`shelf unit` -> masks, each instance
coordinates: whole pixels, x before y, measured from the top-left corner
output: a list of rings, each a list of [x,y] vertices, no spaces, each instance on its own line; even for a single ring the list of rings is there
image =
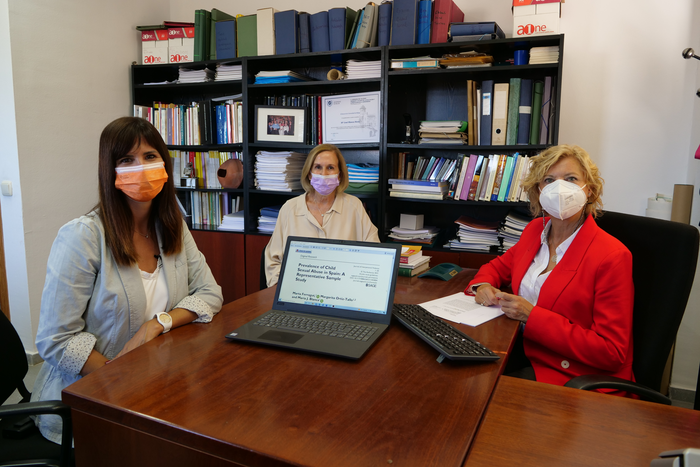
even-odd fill
[[[456,219],[463,214],[486,220],[503,219],[510,209],[526,210],[526,203],[403,199],[389,197],[387,180],[394,175],[393,156],[398,152],[454,158],[462,154],[519,154],[535,155],[548,145],[483,146],[424,144],[401,144],[405,130],[403,113],[411,114],[416,131],[420,120],[467,120],[467,80],[505,82],[514,77],[542,80],[551,75],[553,84],[554,120],[551,124],[552,145],[558,142],[564,35],[549,35],[529,38],[405,46],[393,46],[331,52],[250,57],[220,61],[242,65],[243,79],[239,81],[212,82],[191,84],[144,84],[177,80],[179,66],[191,68],[206,66],[213,70],[219,61],[208,61],[192,63],[132,66],[132,104],[151,106],[155,101],[182,104],[241,93],[243,102],[243,143],[231,145],[173,146],[168,148],[188,151],[240,151],[243,155],[244,176],[242,186],[235,190],[178,188],[181,197],[189,191],[229,192],[241,196],[245,217],[245,229],[243,233],[213,232],[213,227],[195,225],[190,227],[206,236],[243,236],[242,251],[245,269],[230,265],[231,270],[244,271],[245,294],[258,289],[260,254],[269,237],[257,231],[257,217],[262,207],[279,205],[302,192],[263,191],[254,188],[256,152],[288,150],[307,153],[316,145],[292,143],[255,142],[255,105],[266,105],[266,97],[273,95],[281,96],[342,94],[381,91],[381,122],[380,141],[375,144],[345,144],[339,146],[348,163],[372,162],[380,164],[378,193],[352,193],[364,201],[383,240],[398,220],[401,212],[424,213],[426,225],[436,225],[447,231],[446,240],[454,237]],[[495,63],[493,67],[411,70],[390,70],[391,59],[430,55],[436,57],[464,50],[474,50],[492,55]],[[325,76],[331,67],[343,66],[350,60],[381,60],[382,77],[371,79],[328,81]],[[559,46],[560,58],[557,63],[537,65],[501,65],[518,50],[542,46]],[[253,84],[258,71],[291,70],[314,77],[317,81],[276,84]],[[476,267],[494,256],[452,251],[438,247],[430,253],[439,258],[467,266]]]

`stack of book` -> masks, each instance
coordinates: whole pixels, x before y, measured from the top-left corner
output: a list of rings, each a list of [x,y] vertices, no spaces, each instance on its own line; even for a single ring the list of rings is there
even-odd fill
[[[420,229],[407,229],[396,226],[391,229],[390,233],[388,236],[398,242],[405,243],[417,243],[431,245],[434,243],[436,238],[439,233],[439,229],[436,227],[428,226],[424,226]]]
[[[199,69],[193,69],[185,67],[180,67],[178,77],[178,83],[197,83],[204,82],[213,81],[215,77],[215,71],[211,70],[207,68]]]
[[[376,193],[378,191],[379,171],[379,164],[365,163],[354,164],[348,163],[347,165],[349,185],[348,190],[350,192],[372,192]]]
[[[240,211],[233,213],[224,215],[222,222],[218,227],[219,230],[238,231],[244,231],[244,211]]]
[[[454,196],[454,200],[487,201],[515,202],[522,201],[527,201],[527,193],[522,188],[522,182],[528,174],[531,160],[523,155],[516,154],[512,155],[475,155],[465,156],[461,164],[461,171],[458,177],[458,181]]]
[[[493,61],[493,57],[484,53],[480,53],[473,51],[468,51],[455,54],[446,54],[439,60],[439,64],[447,68],[485,67],[492,66]]]
[[[445,199],[448,191],[449,183],[445,181],[417,180],[395,179],[390,179],[389,182],[391,184],[390,193],[390,197],[421,199],[433,199],[438,200]]]
[[[310,77],[290,70],[283,70],[281,71],[262,71],[256,74],[255,80],[255,84],[287,83],[309,81],[314,79]]]
[[[346,79],[364,79],[379,78],[381,75],[381,61],[379,60],[375,61],[347,60],[346,65]]]
[[[281,205],[277,206],[274,206],[262,208],[260,211],[260,216],[258,219],[258,231],[265,233],[271,233],[274,231],[281,206]]]
[[[215,81],[242,80],[242,65],[238,64],[222,63],[218,63],[216,68]]]
[[[423,256],[422,246],[410,245],[403,245],[401,252],[398,275],[410,277],[423,273],[429,269],[430,256]]]
[[[500,248],[500,244],[498,230],[501,224],[500,222],[489,222],[477,220],[466,216],[462,216],[454,222],[458,225],[457,239],[450,240],[444,247],[459,250],[484,251],[496,251]]]
[[[517,243],[524,229],[531,220],[531,217],[512,211],[508,213],[508,214],[503,225],[499,230],[499,236],[502,241],[502,246],[505,251]]]
[[[255,171],[255,185],[258,190],[281,191],[294,191],[301,190],[302,186],[300,181],[301,173],[307,155],[290,151],[273,152],[265,151],[260,151],[256,154]]]
[[[559,46],[550,46],[548,47],[531,47],[530,52],[529,64],[539,64],[554,63],[558,62],[559,58]]]
[[[429,56],[425,56],[421,57],[418,57],[402,59],[393,59],[391,62],[391,69],[410,69],[423,68],[421,69],[440,68],[440,59],[433,58]]]
[[[421,121],[419,129],[419,135],[420,137],[419,144],[433,143],[434,144],[464,144],[467,139],[467,121]]]

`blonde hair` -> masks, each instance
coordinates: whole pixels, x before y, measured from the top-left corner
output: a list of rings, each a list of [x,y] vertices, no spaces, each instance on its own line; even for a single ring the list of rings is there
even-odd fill
[[[315,191],[311,185],[309,179],[309,175],[316,158],[320,153],[328,151],[333,152],[336,156],[338,161],[339,175],[339,185],[336,189],[337,193],[343,193],[349,184],[347,166],[343,156],[339,148],[332,144],[321,144],[312,149],[309,153],[301,172],[301,182],[302,186],[307,193]]]
[[[543,209],[539,202],[539,196],[540,192],[539,185],[543,180],[550,168],[564,158],[571,157],[575,159],[581,167],[585,176],[585,183],[591,194],[585,207],[585,215],[591,215],[595,218],[602,211],[603,205],[601,197],[602,196],[604,180],[600,175],[598,168],[584,149],[577,145],[564,145],[552,146],[536,156],[532,157],[529,173],[523,183],[523,189],[527,191],[530,202],[530,208],[532,215],[536,217],[542,215]]]

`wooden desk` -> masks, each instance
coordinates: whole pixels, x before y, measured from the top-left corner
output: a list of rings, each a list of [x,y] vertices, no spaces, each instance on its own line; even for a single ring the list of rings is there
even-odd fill
[[[211,324],[190,324],[161,336],[68,387],[63,394],[63,401],[72,406],[77,466],[180,465],[184,466],[265,465],[361,466],[377,465],[461,466],[503,366],[503,358],[497,362],[464,364],[436,363],[437,353],[396,322],[361,360],[354,362],[311,354],[227,341],[225,334],[270,308],[274,290],[268,289],[227,304]],[[417,303],[461,290],[476,271],[465,270],[450,281],[399,277],[396,302]],[[459,327],[502,356],[512,346],[518,323],[503,316],[475,328]]]
[[[662,451],[700,446],[700,411],[667,406],[502,376],[498,384],[467,458],[466,466],[591,466],[595,465],[616,466],[648,466]]]

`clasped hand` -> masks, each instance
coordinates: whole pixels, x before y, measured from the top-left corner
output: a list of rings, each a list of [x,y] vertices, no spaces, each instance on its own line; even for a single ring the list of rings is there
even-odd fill
[[[500,305],[501,309],[509,318],[524,322],[526,322],[533,307],[527,300],[519,296],[503,292],[489,284],[483,284],[476,289],[475,299],[477,303],[485,306]]]

